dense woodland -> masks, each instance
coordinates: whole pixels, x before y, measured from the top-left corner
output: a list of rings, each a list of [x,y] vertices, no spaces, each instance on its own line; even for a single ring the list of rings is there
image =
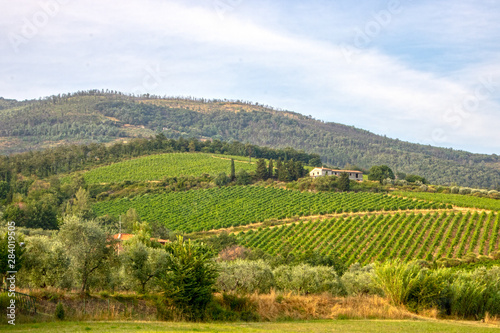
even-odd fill
[[[183,138],[214,139],[226,142],[237,141],[278,148],[291,147],[319,154],[324,164],[340,167],[355,165],[367,169],[374,165],[389,165],[394,171],[422,175],[431,183],[489,188],[498,188],[500,184],[500,159],[497,155],[475,154],[467,152],[410,143],[392,139],[352,127],[334,123],[328,123],[295,113],[273,109],[267,106],[241,101],[211,100],[188,98],[172,98],[153,96],[130,96],[115,92],[94,90],[48,97],[44,99],[20,102],[0,99],[0,152],[9,153],[41,148],[62,143],[97,143],[135,137],[148,137],[160,132],[168,138]]]

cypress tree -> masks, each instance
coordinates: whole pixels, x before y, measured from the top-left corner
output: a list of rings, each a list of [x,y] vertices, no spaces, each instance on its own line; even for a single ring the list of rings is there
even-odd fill
[[[304,167],[302,162],[301,161],[297,161],[296,163],[295,161],[295,172],[299,179],[307,175],[307,171]]]
[[[268,176],[268,171],[265,159],[261,158],[259,160],[258,158],[256,169],[256,175],[257,179],[259,179],[266,180]]]
[[[271,179],[272,179],[274,175],[274,170],[273,161],[272,158],[269,162],[268,171],[268,178]]]
[[[275,172],[275,179],[279,180],[280,178],[280,173],[282,170],[283,169],[283,165],[281,159],[278,159],[277,162],[277,164]]]
[[[340,175],[339,180],[339,189],[343,192],[345,192],[350,190],[350,181],[349,176],[346,172],[342,172]]]
[[[235,168],[234,159],[231,159],[231,163],[230,176],[230,180],[233,181],[235,180],[236,176],[235,172]]]
[[[283,181],[289,181],[290,179],[290,161],[287,161],[283,163],[281,170],[279,170],[279,173],[278,180]]]

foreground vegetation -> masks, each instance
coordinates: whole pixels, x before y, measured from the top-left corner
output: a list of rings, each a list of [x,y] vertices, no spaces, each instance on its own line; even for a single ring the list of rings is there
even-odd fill
[[[208,238],[205,242],[186,240],[179,236],[176,240],[162,245],[151,238],[150,229],[146,223],[135,222],[135,237],[118,245],[116,240],[95,221],[89,221],[77,216],[68,216],[59,232],[46,236],[18,237],[18,242],[26,241],[26,248],[17,247],[16,252],[22,260],[17,261],[17,287],[30,288],[33,296],[40,290],[42,298],[46,289],[53,305],[61,301],[60,309],[50,310],[71,313],[64,293],[51,295],[50,288],[79,289],[80,297],[84,299],[83,316],[81,307],[75,313],[83,318],[90,313],[90,302],[84,302],[92,290],[100,290],[102,297],[108,298],[106,311],[110,311],[109,296],[117,292],[138,292],[153,307],[156,318],[166,320],[182,319],[193,320],[276,320],[290,312],[285,306],[272,317],[267,317],[270,312],[265,310],[269,301],[276,307],[296,301],[295,297],[318,295],[315,301],[323,304],[333,297],[383,296],[390,300],[392,306],[403,307],[415,313],[424,313],[433,310],[437,315],[468,319],[477,319],[500,315],[500,269],[498,265],[467,268],[441,268],[438,261],[392,261],[367,265],[353,264],[348,269],[335,253],[323,254],[317,251],[307,251],[302,255],[295,255],[285,250],[273,256],[243,248],[234,243],[234,236],[224,235]],[[125,307],[124,313],[137,314],[137,301],[141,298],[132,295],[132,308]],[[472,218],[492,220],[495,216],[482,214]],[[7,304],[8,296],[0,293],[0,304]],[[266,301],[257,294],[272,294]],[[222,292],[220,296],[214,298],[214,292]],[[10,275],[5,271],[0,271],[3,276]],[[332,312],[332,304],[326,307]],[[95,313],[103,314],[102,308]],[[6,236],[0,242],[5,244]],[[383,310],[378,316],[384,316]]]

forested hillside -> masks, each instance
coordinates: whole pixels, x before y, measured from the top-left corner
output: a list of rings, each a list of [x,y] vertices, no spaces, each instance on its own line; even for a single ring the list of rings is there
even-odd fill
[[[161,98],[154,96],[133,97],[114,92],[98,90],[53,96],[40,100],[18,102],[12,100],[0,99],[0,153],[4,154],[48,147],[66,143],[110,142],[118,139],[127,140],[134,137],[147,137],[161,131],[167,138],[187,138],[233,140],[277,148],[290,147],[320,154],[324,163],[332,166],[343,167],[350,164],[365,168],[375,165],[387,164],[395,171],[422,175],[433,183],[477,187],[498,188],[500,184],[500,159],[498,155],[475,154],[467,152],[409,143],[376,135],[367,131],[335,123],[328,123],[292,112],[276,110],[267,106],[239,101],[228,101],[185,98]]]

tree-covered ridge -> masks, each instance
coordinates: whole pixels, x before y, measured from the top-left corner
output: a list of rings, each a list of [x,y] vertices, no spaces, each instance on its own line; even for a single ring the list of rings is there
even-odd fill
[[[147,136],[160,131],[168,138],[210,138],[224,140],[234,140],[278,148],[292,147],[320,154],[324,163],[342,168],[349,164],[367,168],[373,165],[387,164],[395,171],[422,175],[432,183],[447,184],[455,183],[464,186],[494,188],[500,186],[499,157],[495,155],[475,154],[467,152],[410,143],[392,139],[352,127],[334,123],[328,123],[292,112],[276,110],[259,104],[240,101],[211,100],[188,98],[171,98],[152,96],[130,96],[108,91],[90,91],[49,97],[43,100],[16,102],[3,100],[0,109],[0,138],[23,139],[22,143],[13,147],[0,146],[0,151],[11,152],[40,147],[61,142],[75,142],[82,143],[110,141],[125,137]]]

